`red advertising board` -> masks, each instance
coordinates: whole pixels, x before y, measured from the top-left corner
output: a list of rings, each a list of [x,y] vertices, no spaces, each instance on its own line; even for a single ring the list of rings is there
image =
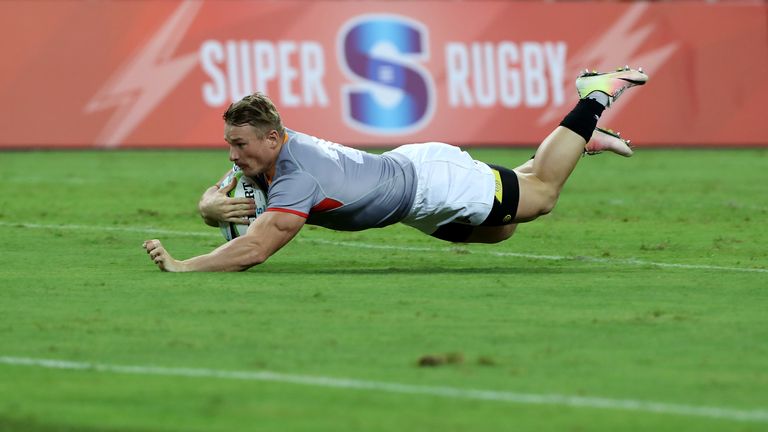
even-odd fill
[[[408,142],[443,141],[459,145],[527,145],[539,143],[577,101],[572,79],[584,68],[604,70],[626,65],[643,66],[651,77],[646,88],[629,91],[604,115],[600,125],[620,130],[641,145],[768,145],[768,123],[763,105],[768,97],[768,5],[761,2],[689,2],[635,3],[454,1],[368,2],[318,1],[39,1],[7,0],[0,3],[0,35],[4,45],[0,81],[0,147],[202,147],[223,145],[221,115],[230,102],[256,90],[269,94],[279,108],[288,127],[335,141],[360,146],[389,146]]]

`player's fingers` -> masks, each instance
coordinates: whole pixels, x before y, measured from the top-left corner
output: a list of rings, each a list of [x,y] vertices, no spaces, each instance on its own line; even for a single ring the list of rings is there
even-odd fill
[[[233,209],[224,213],[223,217],[242,217],[251,216],[256,215],[255,208],[244,207],[244,208]]]
[[[227,203],[234,205],[247,205],[251,206],[255,208],[255,203],[253,199],[247,198],[229,198],[228,200],[227,198]]]
[[[225,222],[240,224],[242,221],[248,215],[228,214],[225,218],[221,219]]]
[[[225,218],[224,222],[232,223],[242,225],[250,225],[250,219],[247,217],[230,217],[226,219]]]
[[[148,240],[144,241],[142,245],[148,253],[152,250],[156,248],[159,243],[159,240],[155,239],[151,239],[153,240]]]
[[[163,258],[158,258],[154,260],[155,263],[161,271],[165,272],[169,270],[167,270],[165,262]]]
[[[255,208],[250,208],[246,207],[242,208],[238,207],[239,208],[230,209],[222,213],[223,218],[235,217],[241,217],[252,216],[256,214]]]

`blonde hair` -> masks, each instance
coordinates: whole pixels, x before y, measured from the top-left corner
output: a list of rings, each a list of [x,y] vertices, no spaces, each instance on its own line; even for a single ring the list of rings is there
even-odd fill
[[[267,96],[257,91],[256,93],[246,96],[239,101],[232,103],[228,108],[223,115],[224,121],[230,125],[237,126],[251,125],[264,136],[271,130],[276,130],[282,137],[284,130],[279,112],[273,103]]]

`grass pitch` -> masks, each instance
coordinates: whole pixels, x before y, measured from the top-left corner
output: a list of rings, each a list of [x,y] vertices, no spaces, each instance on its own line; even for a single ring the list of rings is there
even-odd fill
[[[493,246],[451,246],[401,225],[358,233],[344,233],[306,226],[298,238],[263,265],[239,274],[165,274],[158,271],[140,247],[143,239],[160,238],[176,258],[206,253],[223,241],[218,230],[204,226],[195,212],[199,194],[228,168],[225,151],[20,152],[0,154],[0,232],[3,240],[0,273],[0,431],[493,431],[516,430],[555,431],[755,431],[768,429],[768,203],[765,172],[768,151],[641,151],[629,160],[605,154],[582,159],[552,215],[521,226],[512,240]],[[476,150],[475,157],[513,167],[526,159],[531,150]],[[43,359],[75,362],[67,370],[40,363]],[[279,374],[266,381],[247,374],[265,371]]]

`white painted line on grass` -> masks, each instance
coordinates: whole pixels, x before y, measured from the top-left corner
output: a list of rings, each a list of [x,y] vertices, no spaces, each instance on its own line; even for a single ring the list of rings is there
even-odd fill
[[[153,375],[171,377],[211,378],[250,381],[266,381],[329,388],[376,391],[390,393],[431,396],[456,399],[478,400],[538,405],[547,405],[616,410],[624,410],[660,414],[670,414],[693,417],[702,417],[726,420],[768,423],[768,411],[763,409],[747,410],[719,407],[689,405],[640,400],[561,395],[557,394],[537,394],[490,390],[466,389],[444,386],[411,385],[407,384],[332,377],[288,374],[268,371],[235,371],[201,368],[180,368],[143,365],[123,365],[68,361],[64,360],[1,356],[0,364],[55,369],[101,372],[136,375]]]
[[[580,261],[601,263],[617,265],[652,266],[666,268],[673,268],[699,270],[716,270],[746,272],[768,273],[768,269],[732,267],[691,264],[682,264],[655,262],[636,259],[613,259],[583,256],[572,256],[540,255],[510,252],[490,251],[471,251],[470,253],[484,254],[502,257],[512,257],[541,260],[562,261]],[[355,247],[362,248],[391,250],[433,252],[447,252],[454,249],[448,248],[408,247],[401,246],[368,244],[356,242],[333,241],[321,239],[301,239],[307,242],[337,246]]]
[[[743,272],[760,273],[768,273],[768,269],[718,266],[694,264],[683,264],[656,262],[636,259],[614,259],[583,256],[570,256],[542,255],[510,252],[490,251],[471,251],[472,254],[483,254],[502,257],[512,257],[538,260],[561,261],[579,261],[599,263],[614,265],[651,266],[655,267],[694,270],[709,270]],[[40,229],[84,230],[114,232],[128,232],[177,236],[184,236],[220,238],[220,234],[211,230],[204,232],[178,231],[146,227],[114,226],[62,225],[54,225],[4,222],[0,220],[0,227],[12,227]],[[373,244],[345,241],[337,241],[299,237],[297,241],[301,242],[353,248],[402,251],[411,252],[419,252],[442,253],[454,251],[456,247],[419,247]]]
[[[123,232],[170,235],[204,237],[214,237],[213,231],[203,232],[195,232],[170,230],[147,227],[115,226],[89,225],[82,225],[64,224],[60,225],[50,224],[20,223],[8,222],[0,221],[0,226],[5,227],[16,227],[22,229],[48,229],[96,231],[113,232]],[[221,237],[221,234],[217,232],[218,236]]]

